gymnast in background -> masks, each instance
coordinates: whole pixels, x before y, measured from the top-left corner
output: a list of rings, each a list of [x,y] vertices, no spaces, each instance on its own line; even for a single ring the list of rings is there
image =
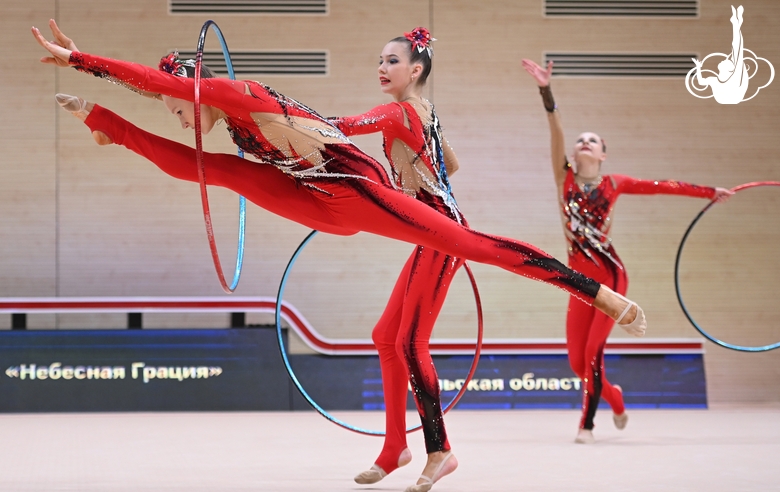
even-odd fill
[[[598,281],[621,295],[625,295],[628,287],[628,278],[623,264],[616,252],[609,237],[612,210],[620,194],[671,194],[725,201],[733,193],[727,189],[701,186],[675,181],[642,180],[618,174],[601,174],[601,167],[606,158],[606,144],[600,136],[591,132],[582,133],[575,142],[572,159],[566,157],[562,122],[550,88],[553,62],[549,62],[546,69],[525,58],[521,65],[538,84],[548,118],[551,137],[552,167],[563,224],[564,235],[568,244],[568,266]],[[627,422],[621,387],[610,383],[606,378],[604,364],[604,349],[615,320],[571,295],[567,314],[566,331],[568,357],[572,370],[584,382],[582,412],[578,433],[575,441],[579,443],[593,443],[594,415],[601,397],[612,407],[614,425],[623,430]]]

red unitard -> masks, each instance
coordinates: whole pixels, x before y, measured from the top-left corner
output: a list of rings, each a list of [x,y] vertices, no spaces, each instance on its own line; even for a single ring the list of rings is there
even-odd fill
[[[399,456],[406,447],[406,407],[407,381],[411,384],[423,431],[427,453],[450,450],[443,419],[438,378],[429,349],[429,339],[453,277],[463,260],[418,244],[405,265],[395,285],[388,303],[371,336],[379,353],[386,413],[386,433],[383,448],[375,463],[387,473],[397,469]],[[426,102],[384,104],[362,115],[328,119],[348,136],[380,132],[383,136],[383,148],[392,170],[396,187],[426,204],[441,214],[467,226],[450,190],[446,164],[455,161],[454,154],[444,138],[433,107]],[[420,113],[427,119],[423,124]]]
[[[716,189],[674,181],[661,181],[641,180],[621,175],[603,175],[596,184],[581,186],[576,183],[572,169],[568,163],[563,187],[562,212],[564,231],[569,243],[569,266],[605,285],[621,295],[626,295],[628,280],[623,264],[612,246],[609,236],[612,209],[620,194],[672,194],[713,199]],[[583,401],[580,428],[591,429],[600,397],[607,401],[615,414],[622,414],[625,410],[621,392],[607,381],[604,369],[604,346],[615,321],[601,312],[572,296],[569,303],[566,328],[568,354],[571,367],[577,376],[583,380]]]

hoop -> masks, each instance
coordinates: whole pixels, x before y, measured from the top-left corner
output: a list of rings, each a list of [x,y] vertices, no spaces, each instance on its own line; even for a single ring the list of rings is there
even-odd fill
[[[283,362],[290,378],[300,393],[311,407],[331,422],[343,428],[363,435],[384,436],[386,432],[360,428],[349,424],[335,417],[318,405],[302,386],[291,366],[286,351],[281,328],[281,307],[285,286],[292,268],[299,255],[304,248],[319,231],[313,230],[300,244],[290,259],[282,277],[279,287],[276,303],[275,318],[278,344]],[[448,404],[443,407],[444,415],[458,402],[465,392],[476,370],[481,352],[483,333],[483,318],[481,301],[476,282],[470,267],[464,261],[463,265],[470,279],[475,298],[478,320],[478,329],[475,353],[466,381],[458,392]],[[415,431],[423,427],[419,424],[407,429],[407,433]]]
[[[200,89],[202,58],[206,35],[209,25],[214,30],[220,42],[228,71],[230,79],[235,80],[235,76],[229,50],[221,32],[215,21],[209,20],[202,26],[197,46],[196,62],[194,78],[194,106],[196,149],[196,156],[203,212],[207,235],[211,254],[218,278],[223,289],[227,293],[232,293],[238,285],[242,268],[244,248],[245,230],[246,201],[243,196],[239,196],[239,230],[235,269],[233,279],[230,287],[226,282],[219,257],[213,230],[206,184],[205,168],[203,160],[200,102]],[[239,147],[238,152],[239,157],[245,157],[243,152]]]
[[[689,235],[698,221],[716,202],[712,201],[703,208],[689,226],[682,239],[678,250],[675,262],[675,287],[678,301],[685,315],[694,328],[707,339],[725,348],[737,351],[750,352],[762,352],[780,348],[780,342],[767,345],[754,347],[731,344],[721,340],[711,335],[698,325],[685,306],[680,289],[679,272],[679,267],[682,250]],[[780,182],[768,181],[746,183],[735,187],[730,191],[736,192],[750,188],[764,186],[780,186]]]

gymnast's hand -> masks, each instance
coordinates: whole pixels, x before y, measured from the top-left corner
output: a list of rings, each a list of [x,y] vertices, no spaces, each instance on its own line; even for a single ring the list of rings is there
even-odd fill
[[[711,201],[718,202],[723,202],[727,200],[735,193],[729,189],[717,187],[715,189],[715,195]]]
[[[43,57],[39,60],[43,63],[54,64],[61,67],[65,67],[69,66],[69,59],[72,51],[79,51],[73,41],[62,33],[53,19],[50,18],[49,25],[54,37],[55,42],[50,42],[46,40],[38,29],[33,26],[32,32],[38,43],[54,56],[48,57]]]
[[[539,87],[545,87],[549,85],[553,64],[552,59],[548,62],[546,70],[541,67],[533,61],[528,59],[523,59],[522,64],[523,68],[536,80]]]

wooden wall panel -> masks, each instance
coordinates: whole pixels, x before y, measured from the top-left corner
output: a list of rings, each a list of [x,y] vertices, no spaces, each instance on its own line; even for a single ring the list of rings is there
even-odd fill
[[[3,5],[0,39],[13,48],[4,59],[0,81],[6,95],[0,121],[3,155],[0,170],[0,294],[4,295],[219,295],[202,223],[197,184],[175,181],[139,157],[120,148],[94,146],[84,125],[54,106],[54,92],[74,93],[107,106],[143,128],[192,146],[194,140],[160,104],[84,74],[39,65],[40,50],[28,34],[31,23],[43,28],[52,15],[83,51],[154,65],[170,48],[194,49],[203,16],[169,16],[165,0],[94,2],[90,0],[12,2]],[[329,16],[214,16],[232,49],[328,49],[331,73],[321,77],[268,77],[264,82],[327,115],[360,113],[388,100],[377,87],[376,61],[385,41],[420,24],[433,27],[436,66],[428,90],[462,166],[451,182],[462,209],[475,229],[525,240],[566,259],[549,160],[549,131],[535,85],[519,65],[524,56],[539,61],[547,51],[616,52],[722,52],[730,49],[729,2],[704,1],[697,19],[543,18],[541,0],[393,2],[391,6],[357,0],[332,0]],[[736,106],[723,106],[688,95],[681,79],[561,78],[552,81],[570,147],[579,131],[598,131],[610,145],[604,172],[726,186],[754,180],[780,180],[775,154],[780,94],[775,83],[753,100]],[[772,273],[780,268],[772,250],[778,242],[777,193],[765,189],[762,196],[741,196],[692,236],[684,271],[685,294],[705,324],[724,337],[759,343],[780,339]],[[287,296],[327,337],[359,337],[368,335],[412,246],[362,234],[347,238],[318,236],[304,252],[291,278]],[[672,278],[674,257],[681,235],[704,201],[674,197],[626,197],[616,206],[614,242],[631,275],[630,295],[646,308],[652,337],[690,337],[696,335],[677,305]],[[562,337],[567,299],[565,293],[491,267],[473,265],[485,303],[487,337]],[[238,295],[274,295],[285,264],[307,230],[250,205],[248,212],[246,261]],[[712,401],[779,399],[780,355],[733,354],[712,346],[706,357]],[[768,0],[745,2],[744,45],[769,60],[780,64],[780,5]],[[460,273],[449,296],[436,331],[439,336],[473,337],[475,323],[473,301],[466,276]],[[226,270],[231,270],[235,244],[237,199],[231,191],[209,190],[218,241]],[[206,150],[233,152],[233,146],[220,126],[204,139]],[[154,321],[162,326],[227,324],[227,319],[164,318]],[[368,153],[383,161],[380,138],[371,136],[355,139]],[[38,317],[38,327],[67,327],[84,320]],[[218,40],[210,35],[208,43],[216,50]]]
[[[29,28],[36,19],[55,15],[55,0],[26,1],[12,0],[3,4],[0,19],[0,44],[8,48],[0,63],[0,87],[3,93],[0,117],[0,211],[0,295],[55,295],[56,272],[55,258],[56,238],[56,125],[49,96],[53,92],[55,81],[51,70],[38,71],[39,47],[30,42]]]

